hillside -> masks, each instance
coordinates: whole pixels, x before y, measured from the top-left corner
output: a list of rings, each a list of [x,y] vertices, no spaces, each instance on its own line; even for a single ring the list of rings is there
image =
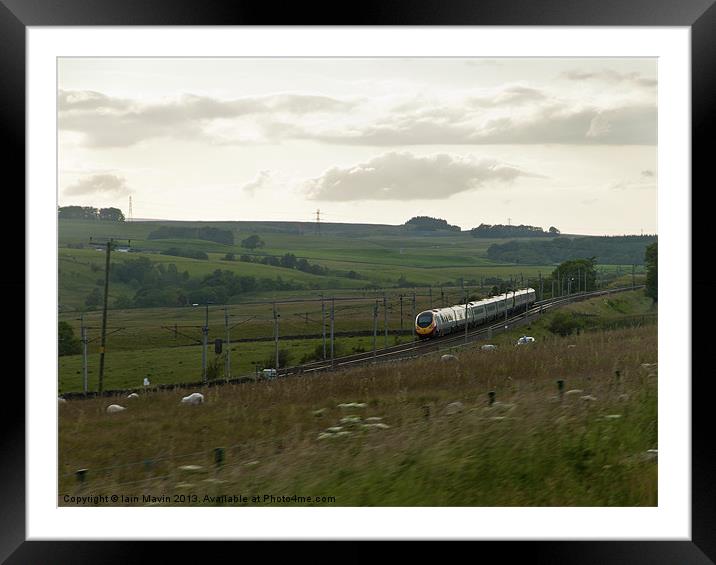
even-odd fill
[[[489,258],[489,249],[512,242],[471,237],[469,232],[415,230],[409,226],[322,223],[319,236],[315,224],[282,222],[121,222],[74,220],[59,220],[59,299],[61,311],[85,309],[87,297],[102,287],[103,257],[89,244],[111,237],[131,241],[129,253],[114,252],[111,260],[117,264],[143,258],[164,269],[174,266],[179,273],[187,272],[189,277],[203,278],[218,270],[227,271],[238,277],[253,277],[259,282],[235,296],[216,297],[212,300],[233,302],[277,292],[339,291],[348,289],[438,287],[486,286],[514,277],[535,282],[539,275],[551,272],[553,263],[548,262],[525,265],[514,260]],[[126,307],[131,305],[142,285],[139,279],[134,285],[113,281],[110,287],[110,307]],[[305,271],[262,263],[276,262],[289,253],[306,267]],[[155,306],[174,305],[172,296],[187,295],[187,289],[183,288],[150,304]],[[264,243],[254,250],[242,247],[240,242],[254,234]],[[600,268],[605,277],[618,269],[614,266],[602,264]],[[205,234],[218,234],[205,236],[228,241],[233,237],[233,244],[197,238]],[[206,256],[206,259],[191,259],[190,255]],[[252,262],[240,261],[242,255],[250,258]]]

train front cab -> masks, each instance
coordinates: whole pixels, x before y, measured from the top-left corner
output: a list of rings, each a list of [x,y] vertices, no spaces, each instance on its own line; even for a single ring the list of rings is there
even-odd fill
[[[437,332],[437,326],[435,312],[433,311],[424,311],[417,315],[415,322],[415,334],[421,339],[426,339],[434,336]]]

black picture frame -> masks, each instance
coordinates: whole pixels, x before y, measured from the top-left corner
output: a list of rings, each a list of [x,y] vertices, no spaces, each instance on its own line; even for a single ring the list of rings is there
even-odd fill
[[[506,0],[436,2],[424,0],[363,1],[360,5],[287,3],[278,7],[268,3],[205,1],[197,3],[162,0],[125,0],[120,2],[105,0],[0,0],[1,85],[0,122],[7,146],[3,158],[18,187],[25,182],[25,35],[27,26],[232,25],[480,25],[599,26],[685,26],[691,29],[692,55],[692,184],[706,181],[707,167],[713,159],[707,140],[714,123],[714,59],[716,52],[716,9],[713,0],[545,0],[537,2]],[[716,465],[711,438],[712,401],[708,395],[710,371],[695,375],[692,384],[692,534],[691,541],[583,541],[477,542],[467,550],[475,557],[506,562],[521,558],[530,563],[595,563],[663,564],[712,563],[716,562]],[[249,558],[243,545],[239,555],[233,542],[215,542],[207,554],[206,542],[141,542],[25,541],[25,400],[24,396],[2,407],[0,506],[0,559],[11,564],[44,563],[132,563],[155,562],[160,551],[162,560],[208,559],[210,555]],[[713,289],[704,270],[698,270],[690,288],[694,297]],[[25,287],[25,281],[16,279],[0,282],[4,296],[18,296]],[[294,543],[271,544],[271,558],[295,556]],[[695,245],[708,237],[703,231],[707,222],[692,218],[692,240]],[[693,327],[693,352],[708,351],[707,337]],[[346,547],[320,549],[324,555],[346,555]],[[24,210],[24,200],[17,189],[13,193]],[[29,338],[25,343],[26,355],[33,346]],[[25,256],[17,258],[17,265],[25,265]],[[686,380],[690,375],[668,375]]]

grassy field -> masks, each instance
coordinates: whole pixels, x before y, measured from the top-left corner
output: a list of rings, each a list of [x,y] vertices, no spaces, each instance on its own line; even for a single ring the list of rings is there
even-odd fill
[[[523,265],[494,263],[486,258],[487,248],[494,243],[503,243],[507,240],[474,238],[468,233],[407,233],[398,226],[339,224],[326,225],[320,237],[313,232],[313,226],[276,223],[221,222],[197,223],[230,230],[234,233],[235,245],[226,245],[203,240],[185,239],[150,240],[147,235],[160,225],[168,225],[172,222],[141,222],[123,223],[63,220],[59,224],[59,302],[61,311],[78,311],[84,309],[84,300],[94,288],[101,288],[104,271],[104,255],[88,245],[90,238],[114,237],[132,240],[132,247],[140,253],[112,253],[112,262],[120,262],[139,257],[148,257],[152,262],[164,264],[174,263],[180,272],[185,270],[193,277],[200,277],[219,269],[229,270],[237,275],[274,279],[278,277],[301,286],[306,291],[332,291],[376,287],[460,285],[461,281],[478,281],[490,277],[507,278],[512,277],[536,280],[539,275],[545,276],[555,268],[550,265]],[[289,252],[332,271],[327,275],[314,275],[291,269],[238,261],[222,260],[227,253],[242,254],[265,254],[281,256]],[[171,247],[207,252],[209,260],[191,259],[159,254]],[[121,296],[132,297],[137,290],[125,284],[112,283],[110,287],[110,305]],[[241,240],[254,233],[259,234],[266,244],[260,251],[252,252],[240,247]],[[609,273],[624,267],[600,264],[600,270]],[[339,275],[350,271],[357,273],[358,280]],[[265,292],[241,298],[272,296]],[[192,222],[180,222],[181,226],[193,226]],[[68,246],[84,245],[81,249]]]
[[[205,308],[159,308],[111,311],[109,319],[109,332],[105,362],[105,390],[137,387],[147,375],[154,384],[197,381],[201,376],[201,326],[204,322]],[[232,376],[249,375],[255,371],[256,363],[263,364],[274,353],[272,304],[259,304],[230,308]],[[321,303],[317,302],[297,302],[279,305],[280,320],[280,347],[288,352],[290,365],[300,364],[304,358],[322,344]],[[336,302],[334,325],[336,335],[335,356],[373,348],[372,334],[373,324],[372,311],[375,300]],[[563,308],[589,321],[598,318],[603,323],[610,322],[631,324],[635,317],[654,315],[657,307],[640,290],[578,303]],[[401,333],[399,299],[394,294],[388,301],[388,346],[412,339],[412,297],[404,298],[402,334]],[[60,356],[58,363],[60,393],[82,390],[82,355]],[[89,328],[88,363],[89,390],[96,390],[99,361],[99,344],[100,312],[95,312],[84,319]],[[210,308],[208,362],[216,361],[212,340],[225,337],[223,307]],[[552,314],[530,325],[530,333],[541,338],[551,336],[548,328]],[[385,346],[385,330],[381,299],[379,304],[377,348]],[[69,321],[79,336],[79,322],[75,316],[60,315],[60,319]],[[426,295],[416,301],[416,311],[430,307]],[[328,315],[330,304],[326,301],[326,335],[330,335]],[[363,336],[347,337],[349,332],[363,332]],[[223,361],[219,360],[220,376],[224,376]],[[506,337],[495,336],[496,340],[513,339],[510,333]],[[433,303],[439,304],[439,295]]]
[[[497,351],[485,352],[474,346],[458,351],[456,361],[444,362],[437,356],[318,375],[204,389],[205,403],[194,407],[178,402],[187,391],[150,392],[132,400],[120,397],[69,401],[59,406],[59,505],[72,504],[63,497],[120,494],[134,498],[107,505],[165,505],[435,506],[655,506],[657,502],[657,465],[652,450],[657,448],[657,379],[654,368],[644,370],[642,364],[657,361],[656,324],[558,338],[549,334],[530,346],[516,347],[506,338]],[[248,496],[248,502],[231,502],[216,497],[241,493]],[[264,499],[266,495],[312,497],[312,501]],[[106,414],[105,407],[115,402],[128,408],[119,414]],[[222,464],[215,464],[215,448],[224,448]],[[144,502],[141,496],[169,497],[167,501]],[[84,482],[78,482],[74,471],[87,468]],[[558,394],[557,379],[564,379],[564,396]],[[497,402],[489,407],[489,391],[494,391]],[[612,309],[610,305],[596,304],[584,308]]]

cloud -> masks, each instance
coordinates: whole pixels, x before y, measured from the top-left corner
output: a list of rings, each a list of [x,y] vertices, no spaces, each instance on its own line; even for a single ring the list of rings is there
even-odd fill
[[[83,133],[85,145],[92,147],[127,147],[148,139],[160,137],[170,137],[183,139],[212,138],[206,127],[218,120],[233,120],[244,117],[271,114],[301,115],[328,112],[346,111],[353,107],[355,102],[316,95],[277,93],[272,95],[225,100],[189,94],[155,103],[144,103],[111,97],[95,91],[68,91],[60,90],[58,96],[59,126],[61,130]]]
[[[261,170],[252,181],[242,186],[241,190],[253,196],[256,190],[262,188],[266,186],[270,183],[271,179],[271,172],[268,170]]]
[[[607,188],[611,190],[655,190],[657,187],[656,183],[652,181],[648,181],[633,179],[621,179],[623,180],[614,181],[608,184]]]
[[[443,199],[459,193],[478,188],[493,181],[510,182],[521,176],[537,176],[505,163],[493,160],[437,154],[421,157],[408,153],[389,152],[348,168],[333,167],[317,178],[311,179],[303,185],[310,200],[341,201],[372,200],[400,200]]]
[[[81,179],[77,182],[67,187],[63,191],[65,195],[77,195],[98,194],[116,197],[126,196],[133,191],[128,187],[125,179],[121,177],[111,174],[98,174]]]
[[[606,109],[596,107],[576,108],[557,103],[536,108],[526,113],[509,113],[493,117],[473,115],[458,108],[416,112],[393,116],[378,122],[361,127],[346,127],[333,132],[307,131],[297,132],[295,126],[290,126],[294,135],[329,143],[379,146],[437,144],[655,144],[657,111],[655,106],[640,105]]]
[[[503,89],[491,96],[483,96],[471,98],[470,101],[471,105],[486,107],[495,107],[509,105],[515,106],[533,102],[537,102],[547,99],[546,93],[537,89],[519,85],[513,85]]]
[[[639,72],[621,73],[608,69],[594,72],[588,72],[576,70],[565,71],[562,76],[570,80],[576,81],[593,80],[598,80],[613,83],[623,83],[625,82],[644,87],[652,88],[657,86],[658,81],[654,78],[643,77]]]
[[[216,145],[279,143],[285,140],[309,140],[327,144],[372,146],[522,144],[656,144],[657,102],[641,96],[640,101],[596,102],[586,95],[576,100],[562,98],[544,89],[513,83],[497,88],[474,90],[428,99],[420,95],[352,99],[346,100],[317,95],[282,93],[226,100],[189,94],[159,102],[147,103],[112,97],[93,91],[59,91],[59,129],[81,133],[84,145],[97,148],[128,147],[145,140],[160,138],[185,139]],[[574,80],[605,75],[611,80],[640,80],[638,73],[619,74],[612,71],[593,73],[570,71],[566,74]]]

